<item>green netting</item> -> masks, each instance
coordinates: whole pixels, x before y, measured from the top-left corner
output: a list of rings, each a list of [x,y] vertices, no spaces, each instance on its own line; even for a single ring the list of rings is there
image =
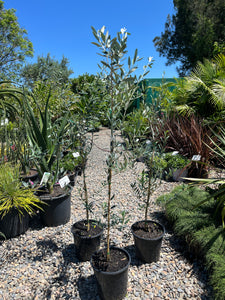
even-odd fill
[[[157,98],[159,91],[157,91],[153,88],[155,87],[159,87],[163,85],[164,84],[171,82],[176,82],[176,78],[148,78],[150,79],[145,79],[141,81],[140,86],[141,90],[144,91],[144,97],[138,98],[134,104],[134,106],[139,107],[140,101],[146,100],[145,101],[145,102],[150,103],[152,103],[152,99]],[[171,91],[175,88],[175,86],[171,86],[167,88]]]

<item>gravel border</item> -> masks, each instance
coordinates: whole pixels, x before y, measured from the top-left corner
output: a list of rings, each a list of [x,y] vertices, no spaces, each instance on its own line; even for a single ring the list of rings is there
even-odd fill
[[[62,226],[54,227],[43,227],[38,215],[32,220],[28,232],[16,238],[2,242],[0,246],[0,299],[10,300],[15,299],[33,299],[37,300],[44,299],[73,299],[92,300],[99,299],[95,279],[89,262],[79,262],[76,256],[71,227],[73,223],[85,217],[84,207],[79,193],[82,186],[82,178],[78,176],[75,186],[72,192],[72,213],[70,222]],[[157,189],[152,198],[149,218],[163,223],[167,229],[163,240],[160,259],[157,263],[145,264],[136,259],[132,235],[129,228],[135,221],[143,219],[143,211],[138,210],[138,201],[135,197],[130,185],[143,168],[143,163],[138,163],[136,167],[125,171],[113,177],[113,183],[112,188],[115,196],[113,212],[120,215],[120,211],[127,210],[129,219],[127,224],[111,230],[111,244],[125,248],[130,254],[132,259],[129,271],[127,299],[147,300],[172,299],[212,299],[212,290],[208,283],[207,273],[201,262],[194,259],[188,254],[188,250],[184,243],[174,235],[168,224],[161,208],[155,204],[155,199],[160,195],[170,191],[179,183],[171,182],[163,182]],[[109,141],[109,129],[102,128],[94,136],[95,144],[89,156],[87,167],[87,176],[89,199],[94,202],[94,214],[90,217],[102,220],[102,204],[107,198],[107,190],[103,183],[106,178],[105,163]],[[104,236],[100,247],[105,247],[106,240]]]

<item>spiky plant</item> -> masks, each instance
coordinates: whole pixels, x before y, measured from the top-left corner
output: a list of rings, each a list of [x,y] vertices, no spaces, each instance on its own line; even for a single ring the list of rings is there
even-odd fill
[[[7,214],[13,209],[17,210],[20,216],[26,212],[31,215],[34,214],[36,209],[42,209],[43,202],[36,196],[34,194],[33,190],[28,188],[22,187],[20,179],[20,170],[19,166],[12,166],[7,163],[0,165],[0,215],[2,218]]]

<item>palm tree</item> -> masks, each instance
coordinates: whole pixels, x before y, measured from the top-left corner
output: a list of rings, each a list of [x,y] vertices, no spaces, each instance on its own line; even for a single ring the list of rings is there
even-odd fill
[[[181,113],[186,114],[195,113],[206,119],[211,118],[221,117],[221,113],[225,113],[225,55],[220,54],[212,60],[205,59],[203,62],[198,62],[194,69],[188,77],[184,78],[183,82],[179,81],[177,85],[177,89],[174,92],[174,102],[176,105],[176,109]]]

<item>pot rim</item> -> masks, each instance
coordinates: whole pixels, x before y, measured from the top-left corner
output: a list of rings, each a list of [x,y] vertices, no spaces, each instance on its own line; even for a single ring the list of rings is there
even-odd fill
[[[148,240],[155,241],[160,239],[163,238],[164,234],[165,236],[165,227],[160,223],[156,221],[150,220],[144,221],[146,220],[140,220],[142,221],[138,221],[133,224],[132,223],[131,230],[132,234],[136,237],[143,240]],[[134,232],[132,228],[135,224],[140,223],[144,223],[142,222],[155,223],[161,227],[163,231],[161,235],[157,237],[153,238],[147,238],[141,237]]]
[[[81,238],[84,239],[92,239],[97,237],[103,234],[104,229],[102,228],[104,227],[102,227],[97,224],[99,227],[100,229],[101,227],[101,232],[98,233],[98,234],[91,236],[80,236],[74,232],[74,225],[78,223],[79,222],[86,221],[86,219],[81,219],[83,220],[80,220],[76,222],[71,226],[71,230],[72,234],[77,235]],[[91,219],[88,221],[93,222],[98,222],[95,220]]]
[[[107,276],[107,275],[111,276],[109,275],[117,275],[124,272],[127,268],[128,269],[131,262],[131,257],[127,250],[125,250],[125,249],[114,246],[110,246],[110,249],[115,249],[125,253],[128,259],[128,262],[126,266],[121,269],[117,271],[113,272],[102,271],[93,266],[92,259],[92,258],[94,254],[107,249],[108,248],[103,248],[95,252],[92,256],[90,262],[91,265],[94,270],[95,271],[99,273],[103,274]]]
[[[58,196],[51,196],[51,194],[39,195],[37,196],[43,201],[52,201],[60,199],[67,196],[70,196],[73,189],[74,188],[70,185],[67,185],[68,190],[66,191],[62,194]],[[40,190],[45,186],[41,186],[40,188],[39,186]],[[38,194],[38,189],[37,192]],[[55,184],[54,186],[56,186]]]

